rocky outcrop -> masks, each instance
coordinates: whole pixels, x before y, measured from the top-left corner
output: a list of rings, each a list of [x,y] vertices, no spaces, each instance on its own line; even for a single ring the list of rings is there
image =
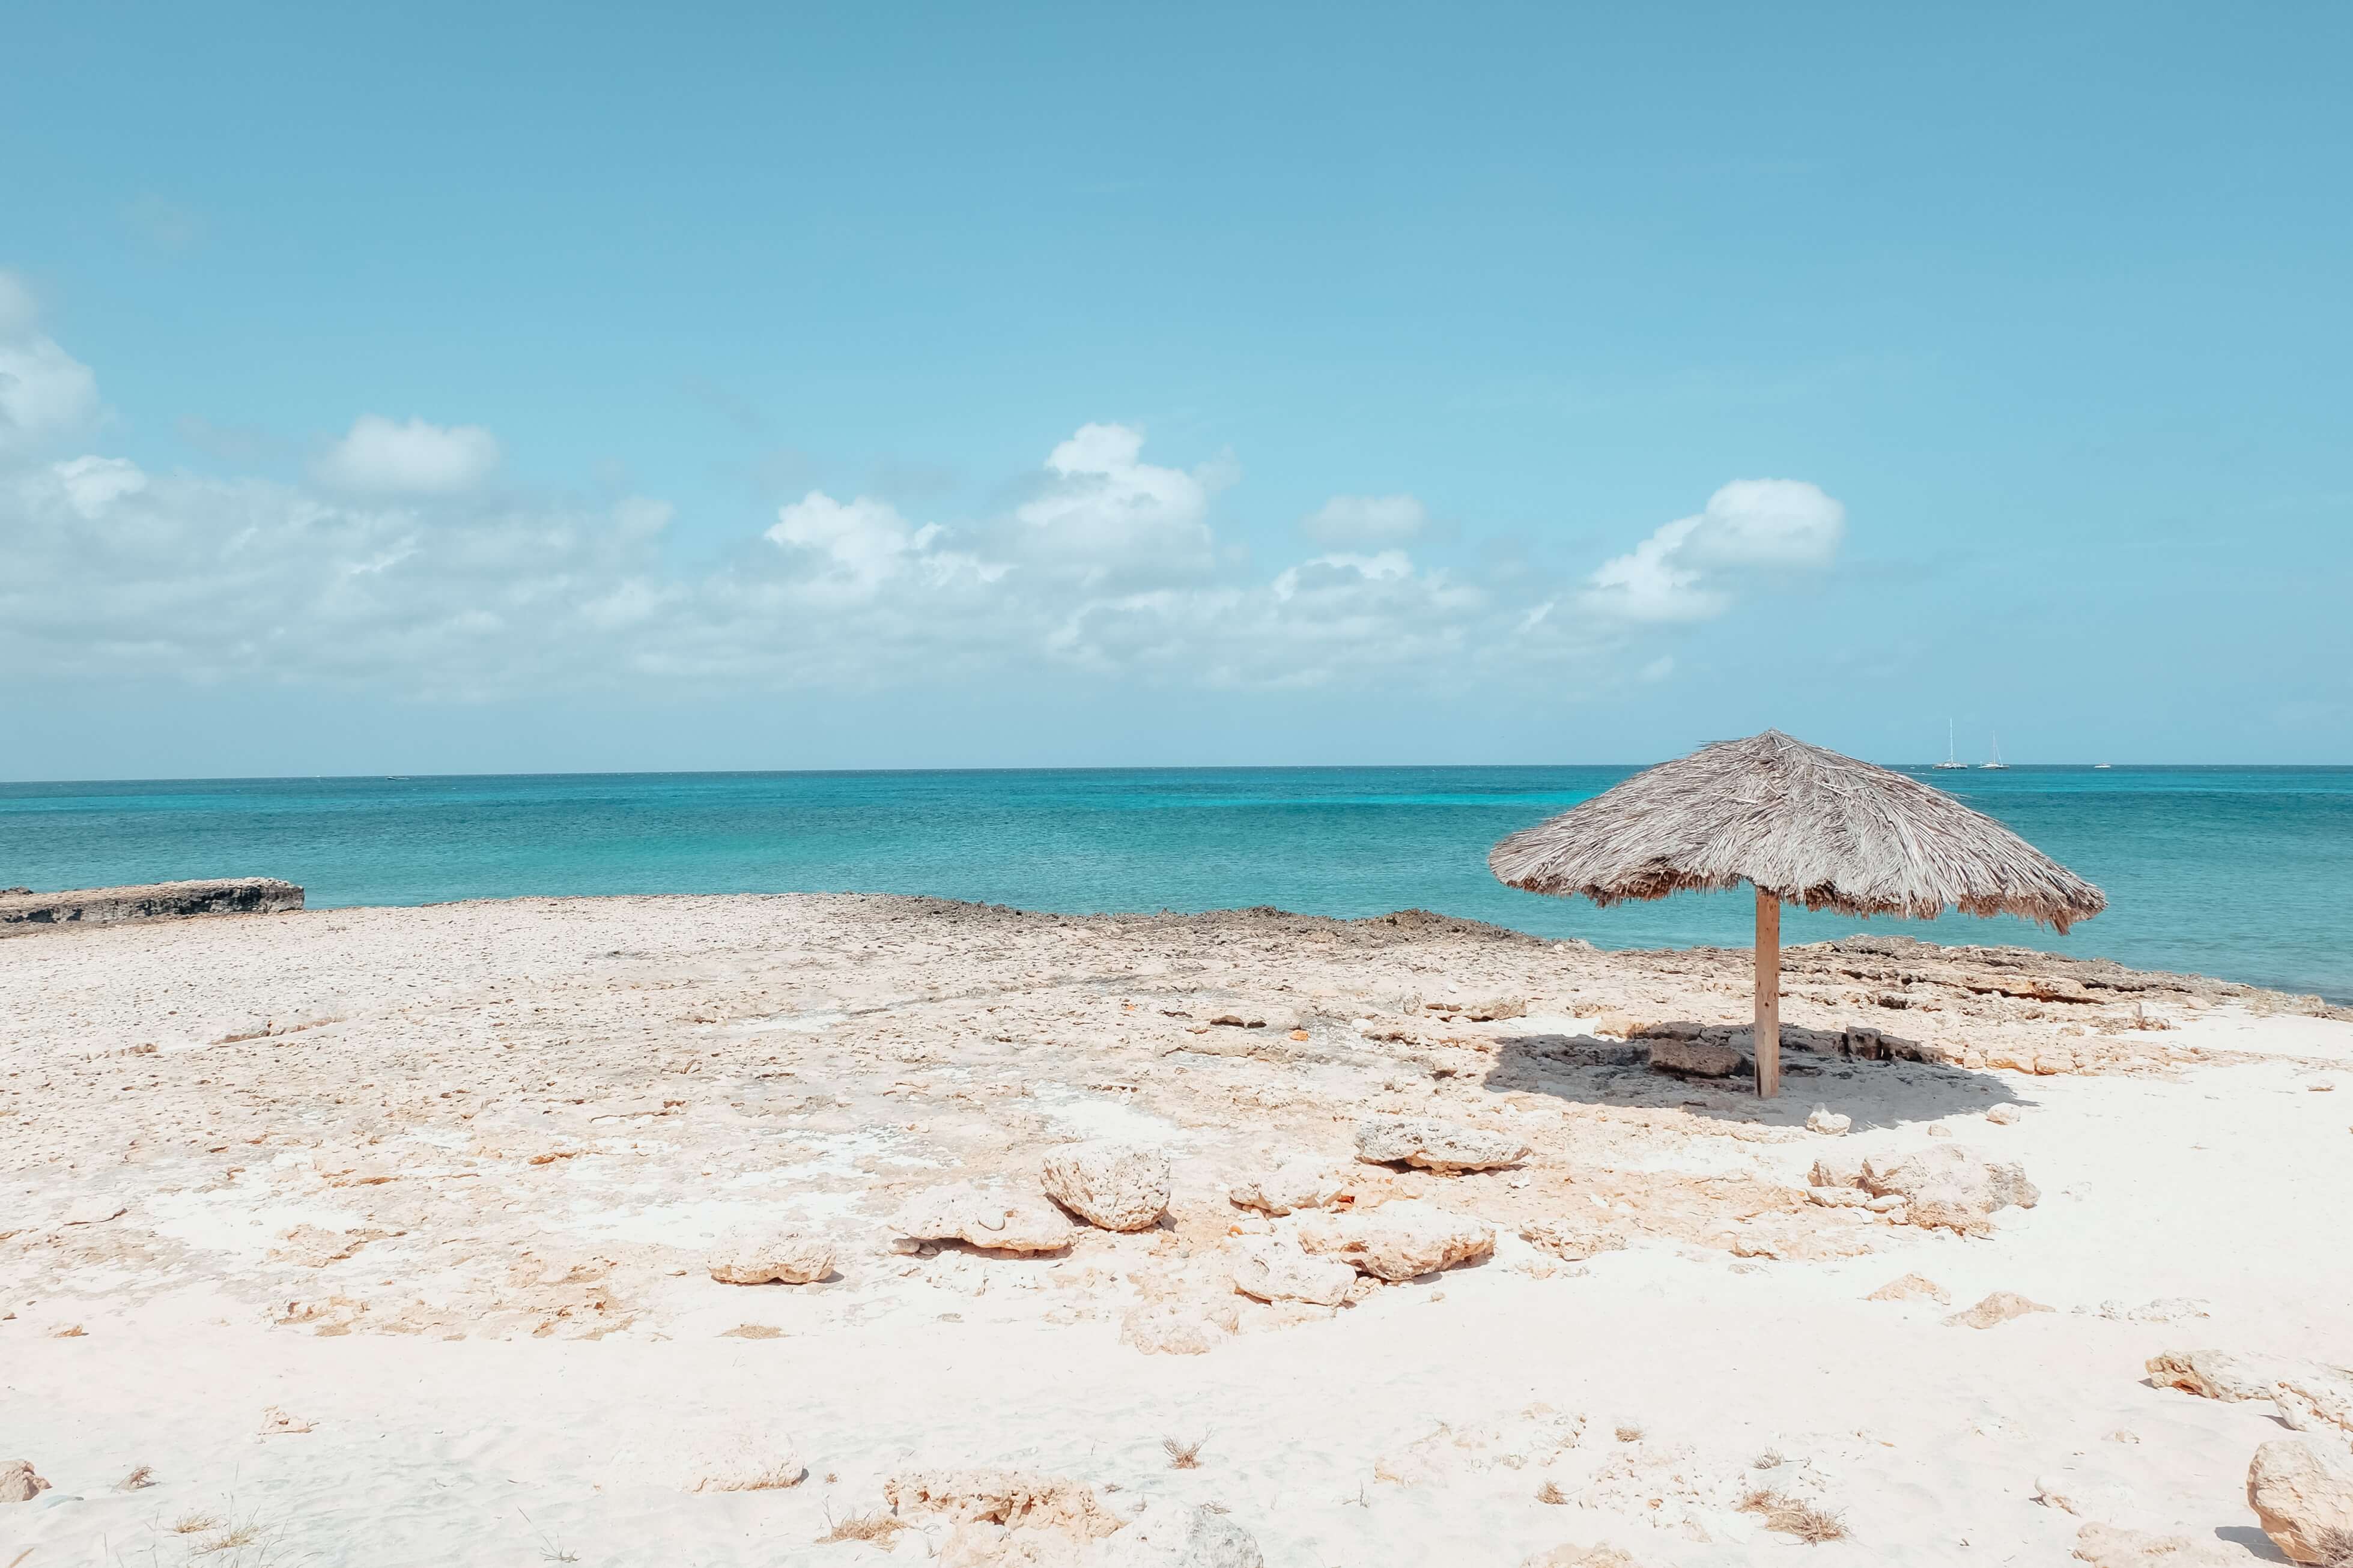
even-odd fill
[[[2152,1383],[2228,1402],[2265,1401],[2273,1402],[2284,1424],[2297,1431],[2328,1427],[2353,1432],[2353,1372],[2313,1363],[2243,1356],[2212,1348],[2162,1352],[2145,1363]]]
[[[744,1226],[721,1237],[707,1258],[711,1278],[720,1282],[748,1285],[773,1282],[801,1284],[825,1279],[832,1269],[834,1252],[826,1238],[786,1226]]]
[[[1491,1256],[1493,1245],[1493,1232],[1482,1224],[1412,1199],[1381,1205],[1375,1208],[1316,1220],[1302,1229],[1299,1240],[1306,1252],[1336,1258],[1366,1275],[1394,1283]]]
[[[1279,1216],[1327,1205],[1343,1191],[1344,1183],[1328,1173],[1326,1163],[1311,1155],[1293,1154],[1283,1157],[1269,1169],[1248,1173],[1229,1186],[1229,1200],[1236,1205]]]
[[[2294,1562],[2337,1567],[2353,1562],[2353,1467],[2340,1455],[2325,1451],[2306,1439],[2292,1438],[2267,1442],[2259,1447],[2251,1464],[2246,1483],[2247,1499],[2266,1535]]]
[[[41,1492],[49,1489],[50,1483],[37,1474],[29,1461],[16,1460],[0,1463],[0,1503],[28,1502]]]
[[[1346,1263],[1321,1257],[1310,1257],[1293,1239],[1268,1237],[1246,1243],[1231,1271],[1235,1289],[1261,1301],[1294,1300],[1335,1308],[1345,1303],[1356,1278],[1356,1270]]]
[[[1006,1191],[969,1183],[951,1184],[920,1193],[902,1205],[892,1229],[902,1243],[957,1239],[977,1247],[1011,1252],[1034,1253],[1058,1251],[1070,1246],[1078,1228],[1062,1210],[1039,1195]]]
[[[303,909],[304,890],[299,886],[274,879],[248,878],[174,882],[47,893],[0,894],[0,936],[16,935],[58,924],[108,925],[128,921],[230,913],[276,913]]]
[[[1990,1233],[1990,1215],[2007,1206],[2031,1208],[2039,1203],[2039,1193],[2017,1163],[1990,1161],[1976,1151],[1958,1144],[1939,1144],[1898,1157],[1866,1156],[1860,1168],[1860,1184],[1875,1197],[1901,1196],[1905,1202],[1905,1216],[1913,1226],[1951,1229],[1968,1236]]]
[[[1155,1150],[1105,1142],[1072,1145],[1049,1153],[1043,1162],[1042,1183],[1046,1194],[1091,1224],[1115,1232],[1133,1232],[1151,1227],[1166,1214],[1171,1194],[1171,1166],[1166,1155]]]
[[[1493,1168],[1512,1164],[1528,1152],[1525,1143],[1508,1134],[1430,1118],[1376,1118],[1359,1123],[1355,1135],[1359,1158],[1366,1163],[1408,1164],[1447,1173]]]

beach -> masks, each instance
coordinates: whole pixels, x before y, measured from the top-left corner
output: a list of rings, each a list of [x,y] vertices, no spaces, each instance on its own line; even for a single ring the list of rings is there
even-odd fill
[[[1441,915],[1050,915],[909,896],[802,894],[501,900],[47,930],[1,942],[0,1451],[50,1484],[0,1513],[0,1563],[1074,1563],[1157,1561],[1138,1521],[1219,1521],[1275,1564],[2058,1563],[2142,1531],[2184,1542],[2166,1562],[2280,1562],[2244,1496],[2250,1457],[2296,1425],[2342,1449],[2327,1363],[2347,1361],[2353,1268],[2336,1219],[2353,1174],[2353,1015],[2313,998],[2010,948],[1937,948],[1877,934],[1789,948],[1783,962],[1784,1094],[1766,1102],[1706,1059],[1743,1050],[1751,979],[1741,948],[1609,952]],[[1079,1142],[1148,1150],[1169,1169],[1166,1216],[1129,1232],[1071,1217],[1061,1244],[1022,1254],[905,1232],[909,1207],[964,1182],[1039,1205],[1041,1161]],[[814,1282],[739,1285],[712,1278],[713,1247],[740,1226],[784,1226],[832,1254]],[[2020,1172],[2031,1190],[1957,1217],[1867,1173],[1915,1157]],[[2295,1375],[2314,1400],[2201,1398],[2150,1373],[2152,1357],[2216,1350]],[[1442,1216],[1461,1258],[1391,1279],[1365,1266],[1384,1215]],[[1235,1277],[1265,1258],[1356,1260],[1338,1300],[1253,1297]],[[1250,1205],[1278,1168],[1308,1173],[1304,1203]],[[990,1510],[1011,1471],[1054,1506]],[[1367,1160],[1366,1127],[1421,1152]]]

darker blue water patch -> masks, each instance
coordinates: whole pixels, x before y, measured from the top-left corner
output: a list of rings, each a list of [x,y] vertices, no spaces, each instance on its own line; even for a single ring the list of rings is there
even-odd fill
[[[1632,768],[1466,767],[544,775],[0,784],[0,883],[47,889],[257,873],[301,882],[312,908],[525,895],[856,890],[922,893],[1067,912],[1208,909],[1262,904],[1346,917],[1418,906],[1610,948],[1746,943],[1752,912],[1746,895],[1686,896],[1607,910],[1504,889],[1485,870],[1495,840],[1615,784]],[[2015,768],[2000,773],[1922,773],[2103,887],[2111,908],[2064,938],[2013,920],[1861,921],[1789,911],[1784,939],[1796,942],[1872,929],[1941,941],[2012,942],[2353,999],[2353,768]]]

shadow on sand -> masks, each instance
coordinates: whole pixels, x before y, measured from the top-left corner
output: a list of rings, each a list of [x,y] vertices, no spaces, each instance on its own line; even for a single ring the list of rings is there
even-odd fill
[[[1531,1034],[1503,1037],[1482,1084],[1494,1092],[1532,1092],[1598,1105],[1686,1110],[1715,1118],[1768,1126],[1799,1126],[1818,1104],[1852,1117],[1855,1131],[1981,1112],[1999,1103],[2023,1103],[2001,1076],[1932,1060],[1917,1043],[1873,1028],[1832,1032],[1783,1026],[1781,1094],[1769,1101],[1756,1096],[1747,1028],[1683,1022],[1654,1026],[1641,1037],[1621,1043],[1588,1036]],[[1685,1076],[1651,1067],[1651,1047],[1662,1039],[1726,1046],[1739,1055],[1739,1067],[1727,1078]]]

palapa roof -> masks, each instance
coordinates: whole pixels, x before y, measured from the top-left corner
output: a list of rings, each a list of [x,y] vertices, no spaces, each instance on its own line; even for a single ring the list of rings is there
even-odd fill
[[[1602,906],[1692,889],[1730,889],[1745,882],[1808,909],[1930,918],[1951,907],[1979,917],[2007,912],[2052,925],[2061,931],[2105,909],[2105,895],[1994,821],[1921,781],[1769,731],[1751,738],[1713,743],[1683,758],[1654,766],[1559,816],[1505,837],[1489,855],[1491,870],[1508,885],[1540,893],[1587,897]]]

